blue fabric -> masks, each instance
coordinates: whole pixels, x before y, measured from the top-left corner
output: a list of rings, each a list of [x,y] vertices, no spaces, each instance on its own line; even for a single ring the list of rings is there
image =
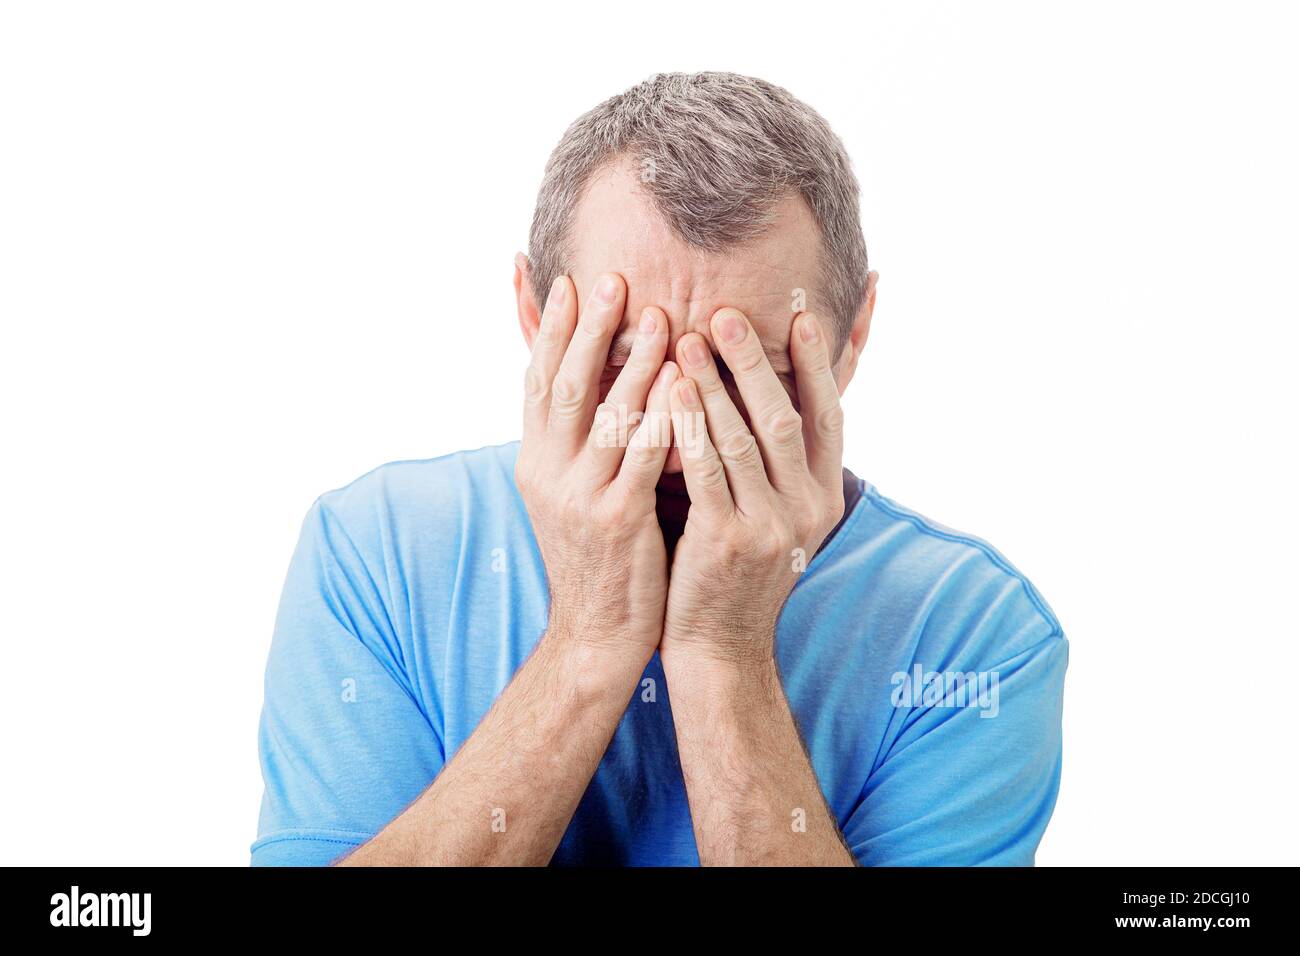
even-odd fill
[[[475,728],[544,632],[548,613],[544,570],[513,476],[517,443],[429,460],[389,464],[318,500],[308,514],[287,578],[267,668],[259,744],[265,787],[253,864],[326,865],[377,832],[420,794]],[[866,487],[842,526],[804,571],[779,620],[776,649],[784,685],[826,799],[856,857],[865,865],[1029,865],[1054,806],[1061,767],[1061,708],[1068,649],[1057,620],[1031,585],[988,545],[932,524]],[[555,864],[698,864],[671,716],[671,694],[656,654],[644,675],[656,681],[653,703],[638,688],[554,858]],[[939,682],[948,671],[984,680],[963,696]]]

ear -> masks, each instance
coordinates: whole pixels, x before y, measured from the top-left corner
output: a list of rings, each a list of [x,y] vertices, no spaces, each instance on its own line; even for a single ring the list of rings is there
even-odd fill
[[[514,261],[514,274],[513,281],[516,297],[519,326],[530,352],[539,327],[541,310],[534,296],[531,272],[531,263],[526,255],[521,252],[516,254]]]
[[[868,274],[864,298],[850,330],[848,339],[834,368],[834,373],[839,391],[842,396],[856,370],[859,358],[867,342],[876,299],[876,289],[879,275],[873,271]]]

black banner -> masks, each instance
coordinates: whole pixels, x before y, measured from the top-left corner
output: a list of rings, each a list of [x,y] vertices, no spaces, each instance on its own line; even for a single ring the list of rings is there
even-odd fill
[[[4,908],[7,929],[92,942],[196,939],[203,941],[377,941],[397,932],[414,932],[434,946],[449,934],[488,943],[517,936],[553,942],[571,933],[590,940],[594,933],[628,934],[629,940],[667,932],[676,944],[687,925],[740,938],[779,929],[806,933],[810,943],[832,930],[870,939],[877,932],[915,931],[916,939],[964,939],[968,945],[997,933],[1044,929],[1070,940],[1131,937],[1138,940],[1202,938],[1229,945],[1286,927],[1291,871],[1274,869],[800,870],[380,870],[122,869],[9,869]]]

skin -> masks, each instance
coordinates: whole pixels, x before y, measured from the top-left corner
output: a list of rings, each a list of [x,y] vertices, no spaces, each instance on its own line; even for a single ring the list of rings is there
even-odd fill
[[[771,230],[745,248],[718,255],[702,254],[675,236],[638,189],[634,168],[620,162],[594,177],[576,213],[573,269],[554,283],[543,311],[533,299],[527,258],[517,256],[515,278],[520,325],[532,353],[525,386],[525,422],[516,475],[547,572],[552,607],[547,632],[483,721],[426,792],[343,864],[546,864],[556,848],[654,651],[659,650],[671,694],[678,744],[700,859],[705,864],[852,865],[853,861],[826,806],[781,687],[774,656],[775,622],[799,574],[796,548],[809,560],[843,515],[841,395],[865,345],[875,298],[874,272],[846,343],[835,356],[830,327],[812,313],[791,314],[792,289],[817,290],[820,247],[816,226],[803,200],[793,196],[780,205]],[[670,558],[661,527],[681,528]]]

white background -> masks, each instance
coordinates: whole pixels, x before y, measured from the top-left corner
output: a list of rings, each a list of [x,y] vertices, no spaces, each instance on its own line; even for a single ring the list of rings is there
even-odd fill
[[[648,4],[9,3],[0,8],[0,299],[3,424],[2,862],[59,864],[245,864],[261,793],[255,743],[262,674],[280,587],[302,516],[315,497],[388,460],[429,456],[516,438],[524,361],[510,285],[512,253],[523,249],[542,166],[564,127],[584,109],[659,70],[729,69],[779,82],[823,113],[844,139],[863,185],[863,228],[882,284],[867,357],[847,397],[850,466],[896,500],[993,542],[1041,588],[1071,638],[1061,798],[1038,855],[1040,864],[1251,864],[1295,862],[1296,642],[1297,221],[1296,19],[1279,4],[656,3]]]

